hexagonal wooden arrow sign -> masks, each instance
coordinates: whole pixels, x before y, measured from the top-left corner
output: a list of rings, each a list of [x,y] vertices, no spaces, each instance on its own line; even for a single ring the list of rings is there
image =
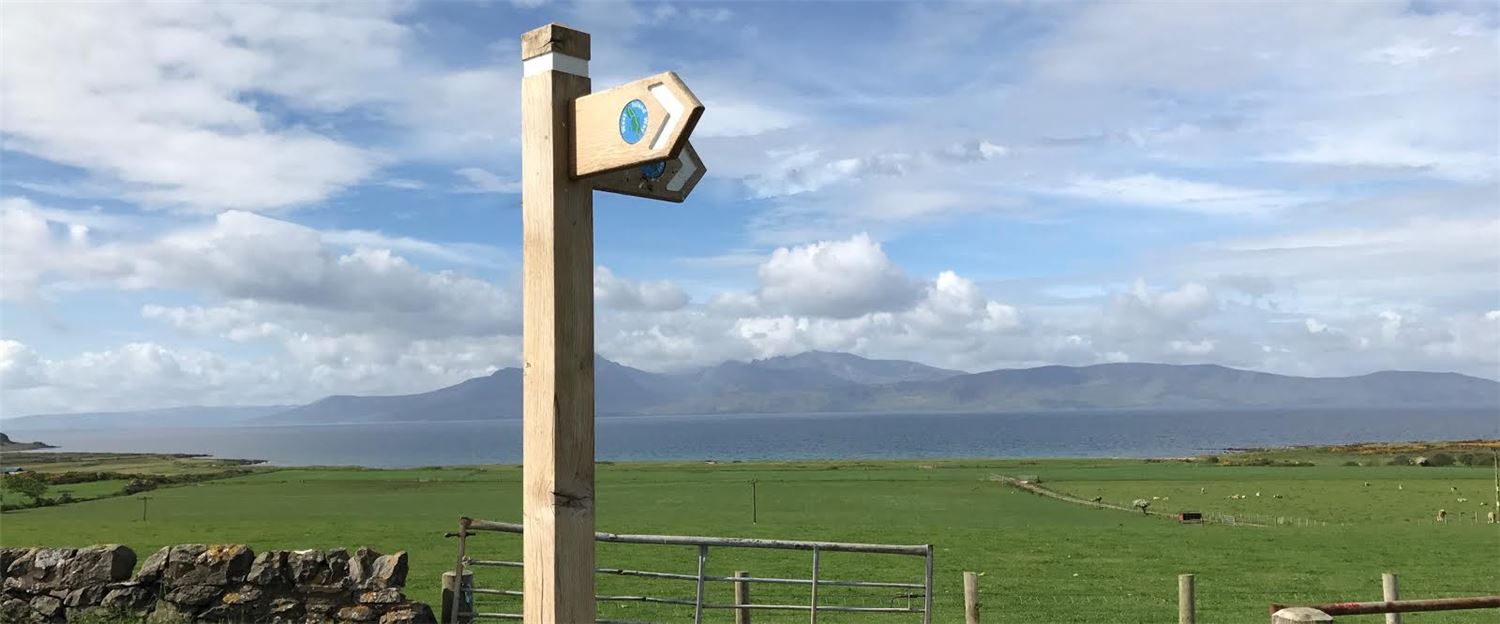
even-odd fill
[[[690,141],[684,147],[677,157],[661,162],[650,163],[636,167],[595,175],[588,180],[595,190],[680,203],[685,200],[707,171]]]
[[[674,72],[660,74],[576,99],[573,104],[573,178],[580,178],[675,159],[684,146],[705,108]]]

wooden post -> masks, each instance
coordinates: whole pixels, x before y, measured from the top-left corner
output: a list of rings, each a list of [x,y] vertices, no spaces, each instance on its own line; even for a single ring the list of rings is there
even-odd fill
[[[1195,597],[1195,576],[1191,574],[1179,574],[1178,579],[1178,624],[1196,624]]]
[[[751,605],[750,583],[742,581],[736,581],[734,584],[734,604],[739,605]],[[735,609],[735,624],[751,624],[752,620],[752,610],[747,608]],[[742,578],[750,576],[748,571],[736,571],[733,575],[737,578]]]
[[[459,522],[459,530],[456,535],[457,542],[455,566],[454,571],[450,573],[453,580],[463,579],[467,576],[472,584],[472,575],[466,570],[466,542],[471,519],[463,516]],[[459,624],[459,614],[463,611],[462,606],[472,606],[473,596],[471,592],[466,598],[461,595],[453,602],[454,606],[444,614],[443,624]],[[454,590],[461,589],[463,585],[456,585]]]
[[[965,611],[965,624],[980,624],[980,605],[977,573],[966,571],[963,575]]]
[[[593,252],[592,188],[571,178],[575,121],[572,117],[574,100],[592,91],[586,67],[591,54],[588,34],[551,23],[522,35],[522,158],[524,399],[523,403],[524,621],[528,624],[570,624],[595,621],[595,548]]]
[[[758,493],[757,486],[758,480],[752,479],[751,483],[752,489],[752,524],[758,524]]]
[[[1382,597],[1384,601],[1389,602],[1399,600],[1398,580],[1396,573],[1382,573]],[[1402,615],[1399,613],[1386,613],[1385,618],[1386,624],[1402,624]]]
[[[820,574],[820,549],[815,546],[812,550],[812,566],[811,589],[810,612],[810,624],[817,624],[818,614],[818,585]]]
[[[473,621],[473,572],[465,569],[460,583],[454,584],[455,574],[451,571],[447,571],[442,574],[441,615],[439,622],[446,624],[466,624]]]
[[[1316,623],[1330,624],[1334,622],[1333,617],[1319,610],[1308,607],[1290,607],[1279,610],[1272,614],[1271,624],[1293,624]]]

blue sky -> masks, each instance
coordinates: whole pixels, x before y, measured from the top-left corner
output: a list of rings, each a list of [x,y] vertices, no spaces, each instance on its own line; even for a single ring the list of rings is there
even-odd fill
[[[1304,375],[1350,375],[1397,367],[1500,377],[1500,20],[1492,3],[831,3],[751,2],[5,4],[0,22],[0,209],[0,415],[175,405],[301,402],[332,393],[423,392],[519,361],[518,35],[552,20],[592,33],[595,89],[674,69],[708,108],[692,139],[710,172],[684,205],[599,194],[595,199],[599,352],[651,371],[825,349],[967,369],[1131,361],[1210,363]]]

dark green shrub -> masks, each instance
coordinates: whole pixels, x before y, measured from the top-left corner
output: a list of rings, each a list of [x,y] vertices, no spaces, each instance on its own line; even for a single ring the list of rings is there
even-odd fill
[[[1388,462],[1388,465],[1395,466],[1407,466],[1412,465],[1412,458],[1406,455],[1397,455]]]
[[[1438,453],[1428,457],[1428,466],[1441,467],[1451,466],[1455,464],[1455,459],[1452,455],[1445,453]]]

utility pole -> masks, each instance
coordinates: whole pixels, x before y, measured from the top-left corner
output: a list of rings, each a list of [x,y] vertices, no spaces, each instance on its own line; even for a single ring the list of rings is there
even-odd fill
[[[575,624],[595,621],[595,398],[593,289],[593,189],[677,202],[683,201],[706,171],[686,141],[704,108],[676,75],[668,72],[592,94],[588,69],[591,51],[589,34],[551,23],[521,35],[523,282],[523,503],[524,621],[528,624]]]
[[[147,522],[148,515],[148,503],[151,498],[148,496],[142,496],[140,500],[141,500],[142,506],[141,519],[142,523]]]

